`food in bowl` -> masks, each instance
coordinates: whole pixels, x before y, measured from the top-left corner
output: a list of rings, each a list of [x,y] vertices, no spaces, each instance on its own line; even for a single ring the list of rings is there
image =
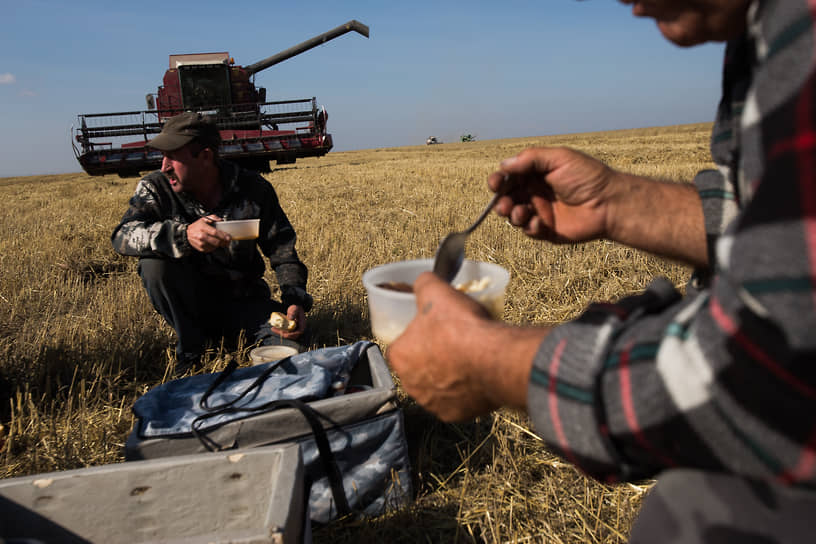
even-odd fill
[[[458,290],[464,293],[475,293],[486,289],[490,282],[490,278],[486,276],[479,279],[470,280],[464,283],[454,284],[453,287]],[[376,285],[385,289],[401,292],[413,293],[413,285],[405,282],[384,282]]]
[[[383,282],[376,285],[382,288],[399,292],[413,293],[413,285],[405,282]]]
[[[454,288],[467,294],[472,293],[477,293],[486,289],[489,285],[491,280],[486,276],[481,278],[477,279],[470,280],[464,283],[454,284]]]
[[[423,272],[432,270],[434,259],[421,259],[391,263],[374,267],[363,274],[362,280],[368,296],[372,332],[375,337],[385,344],[392,342],[400,335],[416,313],[416,301],[412,287],[414,280]],[[483,305],[494,319],[501,319],[503,313],[505,292],[510,276],[507,270],[496,264],[466,259],[452,284]]]

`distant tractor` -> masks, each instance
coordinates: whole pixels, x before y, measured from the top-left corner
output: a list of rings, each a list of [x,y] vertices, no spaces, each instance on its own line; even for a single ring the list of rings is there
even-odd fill
[[[429,136],[426,141],[426,145],[429,145],[440,144],[443,142],[434,136]]]
[[[471,134],[462,134],[460,138],[461,143],[462,142],[471,142],[475,141],[476,138]]]
[[[254,74],[351,31],[369,37],[369,27],[355,20],[344,24],[249,66],[236,66],[227,52],[169,55],[169,67],[156,94],[146,95],[147,110],[112,113],[78,115],[78,128],[72,128],[72,145],[76,159],[89,175],[117,174],[121,177],[136,175],[141,171],[157,169],[161,164],[163,154],[144,145],[158,133],[167,119],[185,111],[201,112],[214,117],[221,133],[220,156],[262,172],[270,171],[269,161],[274,160],[279,164],[294,163],[298,157],[324,156],[333,146],[332,136],[326,132],[327,112],[312,98],[266,102],[266,88],[254,86]]]

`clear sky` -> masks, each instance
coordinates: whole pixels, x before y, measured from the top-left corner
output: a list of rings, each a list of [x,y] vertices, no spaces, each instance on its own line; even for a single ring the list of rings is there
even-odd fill
[[[70,147],[70,129],[78,114],[145,109],[145,94],[156,92],[168,64],[168,54],[228,51],[238,65],[251,64],[355,18],[370,27],[370,39],[351,32],[257,74],[256,85],[267,87],[267,100],[316,97],[329,113],[328,127],[338,151],[422,144],[431,134],[448,143],[469,132],[479,140],[655,126],[712,121],[719,96],[722,43],[682,49],[664,40],[651,20],[634,18],[627,7],[613,0],[408,1],[364,0],[336,1],[196,1],[0,0],[0,177],[77,172],[81,170]]]

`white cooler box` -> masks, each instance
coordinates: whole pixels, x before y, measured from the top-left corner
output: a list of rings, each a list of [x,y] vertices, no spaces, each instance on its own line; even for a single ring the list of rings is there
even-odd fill
[[[217,544],[296,543],[312,541],[304,487],[304,471],[299,448],[294,445],[282,445],[235,452],[210,453],[107,465],[0,480],[0,541],[27,543],[74,543],[123,544],[157,542],[178,544],[207,543]]]

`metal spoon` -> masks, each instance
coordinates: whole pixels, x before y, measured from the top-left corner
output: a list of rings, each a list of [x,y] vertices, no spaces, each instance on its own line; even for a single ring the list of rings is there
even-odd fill
[[[468,236],[485,218],[494,206],[499,198],[508,191],[497,191],[480,215],[471,226],[463,231],[449,233],[441,242],[437,250],[433,266],[433,273],[448,283],[451,283],[461,267],[465,256],[465,243]]]

